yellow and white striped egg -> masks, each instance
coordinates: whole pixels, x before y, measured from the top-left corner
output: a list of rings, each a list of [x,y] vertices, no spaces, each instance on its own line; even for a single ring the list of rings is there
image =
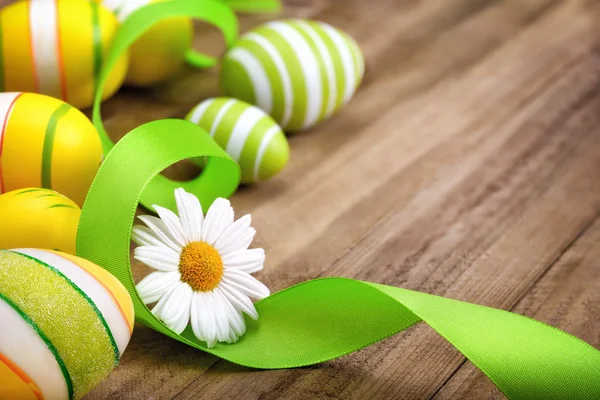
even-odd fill
[[[0,250],[0,399],[59,400],[78,399],[91,390],[114,369],[129,342],[133,328],[134,318],[133,304],[127,291],[117,279],[104,269],[86,260],[56,251],[32,249]]]
[[[192,44],[193,34],[193,27],[191,18],[166,18],[153,26],[137,40],[129,49],[130,57],[129,69],[127,73],[126,84],[134,86],[149,86],[165,81],[180,71],[185,62],[185,54]],[[167,0],[93,0],[101,3],[116,14],[118,19],[121,23],[136,10],[152,3],[162,2]]]
[[[0,10],[0,91],[19,91],[45,94],[62,100],[79,108],[85,108],[92,104],[96,86],[96,79],[109,50],[118,26],[117,19],[109,10],[98,4],[80,0],[29,0],[17,2]],[[123,56],[113,69],[105,86],[103,98],[106,99],[116,92],[123,82],[127,70],[128,56]]]
[[[75,254],[76,248],[76,236],[81,210],[74,202],[62,195],[52,190],[39,188],[24,188],[0,195],[0,249],[6,249],[20,247],[47,248],[61,251],[71,254]]]
[[[225,96],[234,97],[258,106],[270,114],[277,123],[287,132],[295,132],[307,129],[328,118],[352,98],[363,77],[365,65],[363,56],[357,44],[350,36],[326,23],[299,19],[295,20],[272,21],[244,33],[223,59],[220,79],[222,92]]]
[[[289,144],[282,130],[271,117],[259,108],[236,99],[226,98],[214,98],[203,101],[191,110],[186,119],[200,126],[210,134],[218,145],[228,153],[240,166],[242,183],[253,183],[271,178],[276,175],[287,165],[289,158]]]
[[[25,93],[0,93],[0,194],[22,188],[39,187],[56,190],[81,206],[102,160],[102,149],[98,133],[87,117],[77,109],[57,99],[39,94]]]

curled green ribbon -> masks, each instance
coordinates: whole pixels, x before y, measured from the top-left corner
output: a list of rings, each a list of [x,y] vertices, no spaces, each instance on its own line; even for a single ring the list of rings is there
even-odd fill
[[[174,17],[188,17],[203,20],[214,25],[220,29],[229,47],[238,37],[238,21],[232,9],[226,4],[216,0],[176,0],[169,2],[152,3],[137,10],[128,17],[118,29],[108,54],[100,72],[92,113],[92,120],[99,134],[105,155],[109,153],[114,145],[104,127],[101,115],[101,106],[103,89],[115,64],[134,42],[153,26],[162,20]],[[179,182],[175,182],[159,174],[152,181],[147,183],[145,190],[140,199],[140,203],[151,210],[152,204],[169,204],[174,189],[183,185]],[[214,59],[192,51],[187,57],[196,58],[199,63],[214,63]],[[204,195],[197,189],[205,186],[193,181],[185,184],[191,193],[200,196]],[[167,137],[173,137],[173,127],[166,127],[160,132]],[[189,137],[188,141],[195,142],[197,138]]]
[[[269,369],[305,366],[336,358],[367,346],[403,330],[422,320],[444,337],[487,375],[511,399],[600,399],[600,352],[577,338],[543,323],[509,312],[399,288],[342,278],[330,278],[308,281],[275,294],[255,304],[260,316],[258,321],[247,319],[247,332],[236,345],[218,344],[210,350],[195,337],[189,327],[179,336],[155,317],[143,303],[136,290],[130,267],[130,234],[138,203],[146,188],[164,168],[184,158],[206,156],[210,159],[201,175],[193,184],[205,211],[218,196],[227,197],[234,191],[240,178],[237,164],[200,128],[184,120],[161,120],[142,125],[128,134],[115,146],[100,168],[83,207],[77,238],[77,255],[96,263],[114,274],[124,285],[132,296],[137,320],[170,337],[240,365]],[[174,193],[164,186],[165,196],[171,199],[161,205],[175,211]]]

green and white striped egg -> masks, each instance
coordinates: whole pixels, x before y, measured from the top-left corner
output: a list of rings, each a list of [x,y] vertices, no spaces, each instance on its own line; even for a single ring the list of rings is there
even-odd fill
[[[284,20],[268,22],[244,34],[224,57],[221,74],[221,88],[224,95],[237,98],[258,106],[271,115],[286,132],[294,132],[309,128],[331,116],[352,98],[363,77],[364,71],[364,58],[357,44],[350,36],[326,23],[306,20]]]
[[[209,133],[220,147],[224,149],[240,166],[242,183],[253,183],[271,178],[280,172],[286,165],[289,159],[289,144],[281,128],[261,109],[236,99],[226,98],[212,98],[202,102],[192,109],[186,117],[187,120],[201,127]]]

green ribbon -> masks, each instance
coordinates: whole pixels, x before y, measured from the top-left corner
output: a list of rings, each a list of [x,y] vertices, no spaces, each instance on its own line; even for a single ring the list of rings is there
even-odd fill
[[[121,281],[132,296],[137,320],[170,337],[240,365],[265,369],[297,367],[318,363],[348,354],[424,321],[444,337],[485,373],[511,399],[600,399],[600,352],[577,338],[540,322],[513,313],[394,287],[342,278],[331,278],[308,281],[275,294],[255,304],[260,316],[258,321],[247,319],[247,333],[234,345],[218,344],[211,350],[195,338],[190,328],[178,335],[153,316],[137,294],[130,266],[130,235],[138,203],[148,207],[155,203],[175,211],[174,188],[181,187],[198,196],[205,211],[218,196],[227,197],[235,191],[240,179],[239,167],[200,127],[182,120],[163,120],[147,123],[131,131],[115,147],[103,127],[100,111],[101,93],[109,73],[117,60],[135,40],[153,25],[164,18],[182,16],[202,19],[220,28],[229,47],[238,35],[237,19],[226,3],[239,9],[244,0],[219,2],[215,0],[178,0],[173,2],[152,4],[133,13],[120,28],[101,72],[93,112],[93,121],[100,134],[106,157],[90,189],[83,208],[77,238],[77,254],[107,269]],[[158,174],[180,160],[206,156],[208,161],[200,177],[186,182],[174,182]],[[191,52],[187,60],[200,66],[214,63],[214,59]]]
[[[142,302],[136,290],[130,267],[130,235],[138,203],[161,171],[172,164],[186,158],[207,156],[208,162],[201,176],[194,183],[184,182],[181,186],[193,185],[205,211],[218,196],[227,197],[235,190],[240,176],[237,164],[200,128],[184,120],[160,120],[140,126],[125,136],[108,155],[94,180],[83,208],[77,238],[77,254],[107,269],[121,281],[132,296],[137,320],[170,337],[240,365],[265,369],[297,367],[318,363],[347,354],[390,336],[423,320],[444,337],[485,373],[511,399],[600,399],[600,352],[577,338],[543,323],[509,312],[399,288],[340,278],[312,280],[284,290],[255,304],[260,316],[258,321],[247,319],[247,333],[234,345],[218,344],[211,350],[195,338],[190,327],[179,336],[156,318]],[[160,204],[175,211],[174,194],[170,187],[164,187],[164,196],[170,200]]]
[[[189,17],[205,21],[214,25],[221,30],[228,47],[238,38],[238,21],[232,9],[224,3],[216,0],[177,0],[169,2],[162,2],[150,4],[137,10],[128,17],[118,29],[107,57],[98,78],[98,85],[94,100],[92,115],[92,120],[100,136],[105,156],[115,146],[105,130],[101,115],[101,106],[103,89],[115,64],[134,42],[153,26],[162,20],[175,17]],[[172,201],[172,192],[177,187],[183,186],[196,195],[202,195],[198,189],[204,186],[194,180],[184,184],[170,180],[162,175],[158,175],[146,185],[145,191],[140,199],[140,203],[147,208],[151,209],[152,204],[168,204]],[[199,62],[210,63],[216,61],[212,58],[192,51],[190,57],[196,57]],[[172,128],[165,128],[162,134],[168,137],[173,137]],[[196,138],[190,138],[192,142]]]

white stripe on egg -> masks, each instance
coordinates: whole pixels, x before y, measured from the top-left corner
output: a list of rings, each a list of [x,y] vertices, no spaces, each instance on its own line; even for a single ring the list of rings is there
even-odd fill
[[[60,367],[53,354],[49,349],[45,342],[24,318],[7,303],[0,298],[0,320],[4,329],[0,329],[0,352],[23,371],[37,385],[45,399],[68,399],[68,389]]]
[[[266,38],[258,33],[251,32],[244,35],[244,39],[246,39],[254,42],[263,48],[270,57],[276,68],[279,76],[282,83],[284,99],[283,105],[284,109],[283,116],[281,120],[281,125],[286,127],[292,117],[294,106],[294,93],[290,75],[283,59],[280,54],[279,50]],[[260,107],[268,113],[271,113],[271,110],[267,110],[258,103]]]
[[[265,25],[277,32],[289,45],[293,50],[295,54],[303,73],[306,87],[306,93],[305,116],[302,129],[314,125],[320,116],[323,98],[321,76],[318,62],[311,48],[302,35],[287,23],[277,21],[268,23]]]
[[[259,107],[269,114],[272,110],[272,106],[273,102],[272,97],[272,91],[270,81],[265,70],[261,64],[250,51],[242,48],[234,48],[229,55],[230,59],[237,61],[242,68],[244,68],[249,77],[254,90],[256,103]]]
[[[246,143],[248,137],[256,125],[265,115],[263,111],[258,109],[254,106],[250,106],[241,114],[237,121],[229,138],[226,148],[226,152],[237,162],[239,162],[242,151]]]
[[[39,92],[57,98],[62,98],[61,87],[61,80],[59,62],[59,53],[57,43],[58,28],[57,25],[57,10],[55,1],[31,1],[29,4],[29,18],[33,58],[33,62],[35,66],[35,71],[39,85]]]
[[[216,115],[210,130],[209,133],[213,138],[215,134],[218,128],[218,127],[226,113],[236,102],[235,100],[231,99],[230,98],[221,108]]]
[[[95,277],[81,267],[69,260],[56,254],[44,250],[32,249],[16,249],[15,252],[29,256],[39,260],[53,267],[62,273],[86,294],[93,302],[103,316],[117,345],[120,355],[124,351],[130,339],[130,334],[128,322],[124,317],[118,305],[110,294],[105,286],[98,281]]]
[[[324,115],[324,118],[331,116],[335,110],[337,95],[337,82],[335,76],[335,68],[330,54],[320,35],[315,30],[312,26],[303,20],[296,20],[298,27],[308,35],[309,35],[315,44],[322,59],[325,67],[327,77],[329,92],[329,96],[328,101]]]
[[[214,99],[209,99],[197,105],[193,110],[190,118],[189,119],[192,123],[198,124],[201,119],[204,115],[207,109],[214,101]]]
[[[3,127],[5,127],[6,122],[10,117],[9,110],[12,112],[10,109],[16,97],[17,97],[21,94],[18,92],[9,92],[7,93],[0,93],[0,143],[2,143],[3,135],[4,134]]]
[[[345,79],[345,88],[344,92],[343,103],[346,104],[352,97],[356,88],[356,76],[354,59],[346,42],[338,30],[334,28],[330,25],[325,23],[321,23],[322,27],[334,43],[338,53],[342,61]]]
[[[273,138],[281,129],[278,125],[274,125],[266,132],[262,139],[256,156],[253,174],[255,182],[258,182],[260,179],[259,173],[263,158],[270,143]]]

